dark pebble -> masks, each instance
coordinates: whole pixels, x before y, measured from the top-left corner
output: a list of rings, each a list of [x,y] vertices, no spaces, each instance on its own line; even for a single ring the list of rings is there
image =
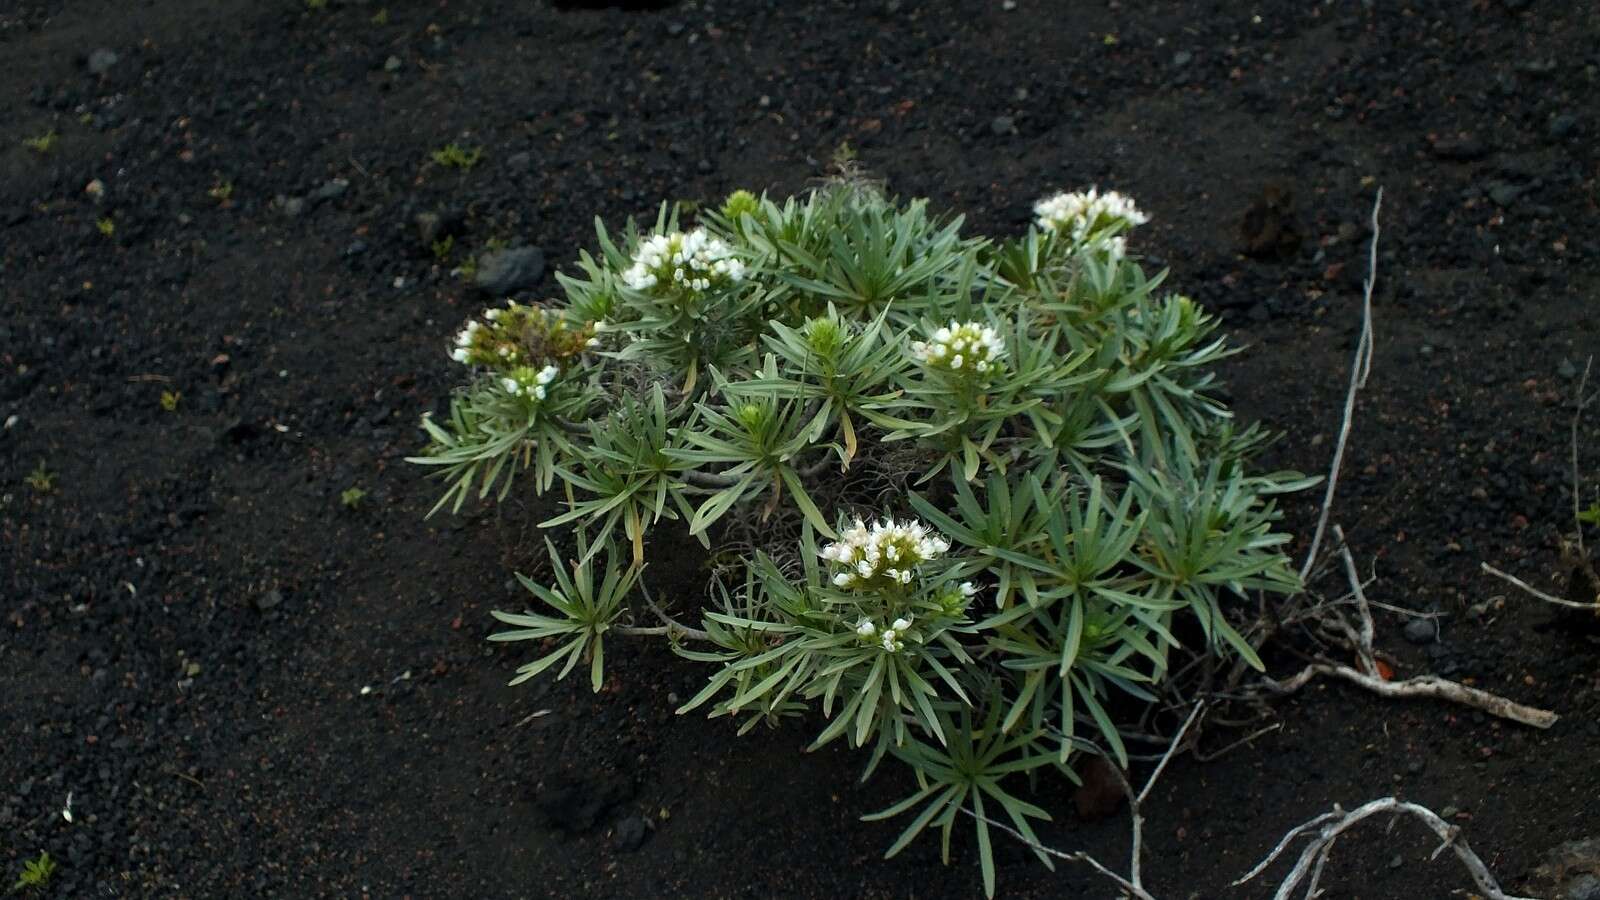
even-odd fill
[[[1404,627],[1404,636],[1411,643],[1421,645],[1433,642],[1438,637],[1438,628],[1436,620],[1428,618],[1413,618]]]
[[[647,837],[650,829],[647,820],[640,816],[634,816],[623,819],[617,826],[614,835],[615,844],[620,851],[629,852],[636,850],[643,844]]]
[[[1462,136],[1455,138],[1443,138],[1433,142],[1431,148],[1434,156],[1441,159],[1459,162],[1468,162],[1481,159],[1488,154],[1489,148],[1485,143],[1473,136]]]
[[[535,247],[521,247],[486,254],[480,258],[475,276],[475,284],[482,292],[493,295],[508,295],[522,289],[529,288],[538,283],[544,272],[544,256],[541,250]]]
[[[1557,115],[1551,119],[1547,131],[1548,135],[1554,140],[1562,140],[1574,134],[1578,126],[1578,120],[1575,115],[1567,113]]]
[[[101,47],[95,50],[90,54],[86,62],[86,67],[90,74],[97,76],[104,75],[116,65],[120,58],[118,54],[108,48]]]

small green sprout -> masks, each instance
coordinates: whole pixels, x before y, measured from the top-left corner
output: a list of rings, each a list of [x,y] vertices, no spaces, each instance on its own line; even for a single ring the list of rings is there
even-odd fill
[[[325,9],[328,4],[328,0],[305,0],[305,4],[307,9],[315,11]]]
[[[510,245],[507,239],[500,237],[490,237],[485,243],[485,247],[488,252],[498,252],[507,248]]]
[[[26,148],[42,155],[50,154],[55,149],[59,136],[56,131],[52,129],[43,135],[36,137],[26,138],[21,142]]]
[[[340,499],[343,506],[347,509],[354,510],[360,507],[367,495],[367,492],[357,486],[352,486],[341,492]]]
[[[206,191],[209,197],[216,200],[220,203],[225,204],[229,202],[233,194],[234,186],[231,181],[221,181]]]
[[[159,402],[162,409],[167,412],[175,412],[178,408],[181,397],[181,392],[169,391],[163,391]]]
[[[727,197],[722,207],[721,214],[731,222],[736,223],[746,214],[754,214],[759,211],[759,201],[750,191],[741,189],[734,192]]]
[[[371,17],[371,24],[379,26],[388,25],[390,18],[388,7],[378,9],[380,10]]]
[[[431,154],[432,161],[444,167],[469,170],[476,166],[483,156],[483,151],[481,147],[468,150],[455,143],[450,143]]]
[[[1593,501],[1589,507],[1576,513],[1577,522],[1593,525],[1600,525],[1600,501]]]
[[[443,263],[447,262],[451,255],[454,248],[454,236],[447,235],[441,239],[434,241],[431,245],[431,249],[436,262]]]
[[[35,859],[24,861],[24,867],[16,882],[11,889],[13,893],[44,886],[49,882],[57,867],[56,861],[52,859],[47,851],[41,851],[40,855]]]
[[[96,220],[96,229],[103,235],[109,237],[115,234],[116,226],[114,220],[109,217],[104,217]]]
[[[49,493],[55,488],[56,474],[49,471],[45,463],[42,459],[24,481],[39,493]]]

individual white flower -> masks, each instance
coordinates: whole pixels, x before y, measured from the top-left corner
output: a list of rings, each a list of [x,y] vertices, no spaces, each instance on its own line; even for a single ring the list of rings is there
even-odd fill
[[[832,582],[836,587],[857,589],[906,585],[912,582],[916,565],[936,558],[950,549],[950,542],[915,520],[903,522],[887,519],[868,525],[858,518],[851,526],[843,531],[838,541],[824,547],[820,552],[821,557],[847,568],[833,576]]]
[[[559,373],[559,369],[553,365],[548,365],[537,371],[525,365],[512,370],[501,378],[500,383],[507,393],[517,396],[530,397],[540,402],[547,397],[547,387]]]
[[[960,584],[959,589],[962,596],[969,598],[975,596],[978,592],[978,588],[972,582],[968,581]]]
[[[742,281],[746,271],[743,262],[735,258],[733,249],[726,242],[711,236],[702,228],[687,233],[675,232],[668,235],[653,235],[641,241],[632,258],[632,265],[620,275],[627,286],[637,291],[651,291],[662,285],[667,285],[677,292],[702,293],[712,287]]]
[[[459,363],[468,363],[470,358],[468,351],[465,347],[458,346],[450,354],[451,359]]]
[[[911,628],[912,622],[911,618],[903,617],[899,617],[892,623],[891,628],[897,632],[903,632]]]
[[[986,374],[997,369],[1007,352],[1004,341],[995,329],[981,323],[952,321],[949,325],[935,330],[927,341],[913,341],[910,346],[913,357],[927,367],[960,374]]]
[[[870,619],[864,618],[856,625],[855,633],[863,639],[869,640],[873,638],[877,631],[875,624]]]
[[[1149,221],[1148,215],[1138,209],[1130,198],[1115,191],[1100,194],[1095,187],[1086,191],[1060,193],[1037,202],[1034,208],[1037,226],[1043,230],[1058,233],[1081,242],[1100,232],[1118,225],[1129,228],[1144,224]]]
[[[892,653],[903,649],[904,645],[895,629],[891,628],[883,630],[881,638],[881,644],[884,650]]]

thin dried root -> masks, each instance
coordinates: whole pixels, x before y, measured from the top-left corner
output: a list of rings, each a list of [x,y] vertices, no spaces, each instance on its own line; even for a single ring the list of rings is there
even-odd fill
[[[1262,683],[1275,693],[1288,694],[1300,689],[1316,675],[1325,675],[1342,679],[1386,697],[1398,697],[1443,699],[1486,712],[1499,717],[1541,729],[1548,729],[1560,719],[1556,713],[1519,704],[1494,694],[1431,675],[1418,676],[1397,682],[1386,681],[1379,677],[1368,675],[1346,666],[1327,663],[1313,663],[1291,678],[1281,681],[1263,677]]]
[[[1237,886],[1258,876],[1285,852],[1289,844],[1297,838],[1315,831],[1314,835],[1288,876],[1280,885],[1273,900],[1286,900],[1310,877],[1306,896],[1316,896],[1318,880],[1336,839],[1345,831],[1367,818],[1385,812],[1409,814],[1421,819],[1443,842],[1434,855],[1449,847],[1467,869],[1478,889],[1489,900],[1533,900],[1505,893],[1487,867],[1462,837],[1460,828],[1445,821],[1429,809],[1391,797],[1371,801],[1347,813],[1336,806],[1334,811],[1320,815],[1288,832],[1264,860],[1233,884]]]

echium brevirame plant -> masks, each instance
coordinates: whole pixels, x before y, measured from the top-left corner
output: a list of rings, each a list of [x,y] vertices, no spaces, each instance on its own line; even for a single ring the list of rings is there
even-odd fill
[[[439,504],[457,507],[470,495],[503,497],[524,470],[538,494],[557,489],[558,512],[544,524],[575,529],[577,551],[562,561],[552,543],[554,585],[527,580],[529,611],[494,614],[512,628],[495,639],[545,641],[517,680],[586,663],[598,690],[607,635],[655,634],[711,669],[708,684],[679,709],[738,719],[741,730],[802,715],[819,724],[815,746],[839,739],[868,750],[867,775],[888,757],[912,768],[918,789],[871,818],[910,817],[890,854],[936,826],[946,852],[961,809],[972,812],[986,891],[995,887],[988,816],[1027,834],[1048,812],[1021,797],[1035,776],[1053,769],[1068,777],[1088,741],[1127,761],[1113,700],[1151,700],[1175,649],[1257,658],[1233,624],[1247,594],[1296,591],[1271,496],[1309,483],[1296,473],[1254,474],[1246,465],[1266,436],[1233,426],[1209,367],[1231,352],[1202,308],[1143,271],[1124,240],[1147,217],[1119,193],[1064,193],[1041,201],[1025,235],[997,240],[969,237],[918,202],[900,203],[861,181],[840,180],[782,201],[739,191],[690,226],[666,205],[647,227],[597,228],[598,251],[558,278],[565,297],[542,305],[508,304],[467,322],[449,353],[468,375],[444,418],[423,420],[432,443],[412,461],[437,468],[447,487]],[[697,628],[673,620],[645,591],[651,531],[669,518],[710,548],[735,520],[767,523],[731,578],[713,577]]]

